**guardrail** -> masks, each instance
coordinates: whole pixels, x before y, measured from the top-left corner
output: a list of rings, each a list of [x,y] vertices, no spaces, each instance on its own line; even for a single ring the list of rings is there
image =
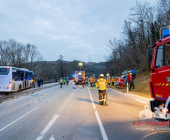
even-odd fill
[[[44,81],[43,79],[43,84],[53,83],[57,81],[54,79],[45,79]],[[37,79],[35,79],[35,86],[37,87],[38,86]]]

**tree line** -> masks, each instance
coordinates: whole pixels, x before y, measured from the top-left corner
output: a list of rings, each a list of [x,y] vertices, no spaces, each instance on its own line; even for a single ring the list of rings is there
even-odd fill
[[[122,71],[127,70],[134,69],[138,71],[145,71],[149,70],[148,67],[147,47],[153,45],[160,39],[159,35],[159,31],[161,27],[166,27],[164,26],[170,25],[170,0],[159,0],[156,5],[153,5],[149,3],[144,3],[136,2],[136,5],[131,8],[130,11],[129,17],[125,20],[124,21],[123,30],[121,33],[120,39],[116,39],[116,38],[113,39],[108,42],[107,46],[111,52],[111,54],[109,60],[106,64],[106,67],[107,71],[113,75],[121,74]]]
[[[25,45],[21,43],[14,40],[15,39],[11,39],[7,41],[6,40],[2,41],[0,41],[0,66],[11,66],[19,68],[25,68],[29,70],[34,72],[36,74],[36,78],[47,79],[53,79],[61,77],[71,77],[74,73],[74,71],[79,70],[79,68],[78,63],[81,62],[76,60],[72,61],[65,61],[64,62],[63,57],[61,54],[59,57],[56,61],[45,61],[39,51],[37,46],[28,43]],[[84,64],[83,68],[87,67]]]
[[[26,68],[30,70],[34,70],[38,62],[42,60],[42,57],[38,50],[38,48],[34,45],[32,45],[29,43],[25,45],[16,41],[12,39],[8,40],[10,41],[0,41],[0,65],[3,66],[11,66],[21,68]]]

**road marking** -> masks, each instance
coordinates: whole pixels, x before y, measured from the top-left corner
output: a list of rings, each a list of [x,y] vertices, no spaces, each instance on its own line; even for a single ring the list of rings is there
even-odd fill
[[[92,103],[93,107],[95,111],[95,113],[98,123],[100,129],[102,134],[103,140],[108,140],[105,130],[101,121],[98,113],[96,109],[96,107],[93,100],[90,90],[88,88],[89,93]]]
[[[45,134],[50,128],[59,116],[60,115],[55,115],[50,121],[47,125],[43,130],[40,135],[36,140],[41,140]]]
[[[145,104],[147,103],[143,101],[138,99],[133,99],[140,102],[144,104]]]
[[[54,136],[52,135],[50,139],[48,140],[55,140]]]
[[[7,125],[1,129],[0,128],[0,132],[8,127],[16,122],[24,117],[32,112],[38,108],[37,106],[36,108],[35,108],[29,112],[17,119],[11,123]]]
[[[97,89],[99,88],[91,87],[87,87],[87,89]],[[107,88],[106,90],[108,90]]]
[[[112,89],[112,90],[124,95],[124,94],[116,90]]]
[[[135,99],[132,97],[133,99],[144,104],[147,104],[147,102],[140,100],[136,98]],[[113,90],[112,88],[112,90],[117,92],[121,94],[126,96],[130,97],[133,95],[126,95],[126,93],[124,94],[116,90]]]

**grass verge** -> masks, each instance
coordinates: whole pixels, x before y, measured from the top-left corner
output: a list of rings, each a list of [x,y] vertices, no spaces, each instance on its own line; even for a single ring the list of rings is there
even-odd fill
[[[130,93],[142,96],[151,98],[149,87],[150,76],[150,72],[143,72],[138,74],[137,74],[136,78],[134,80],[135,90],[131,89],[132,90],[128,92]],[[125,86],[124,89],[119,89],[115,87],[112,88],[114,89],[124,93],[127,93],[127,86]]]

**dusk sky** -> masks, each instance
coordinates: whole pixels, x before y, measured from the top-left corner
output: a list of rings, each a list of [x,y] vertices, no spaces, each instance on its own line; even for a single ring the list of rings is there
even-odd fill
[[[106,50],[106,45],[110,39],[116,38],[120,39],[120,34],[122,31],[123,21],[128,18],[128,16],[130,13],[130,8],[136,4],[136,0],[0,0],[0,40],[6,40],[13,39],[24,44],[30,43],[37,46],[44,59],[48,61],[53,61],[58,59],[60,54],[64,56],[64,60],[70,61],[74,60],[78,60],[88,62],[89,60],[89,55],[91,55],[91,61],[96,62],[104,61],[104,55],[108,56],[110,52]],[[138,2],[148,2],[152,4],[152,5],[156,3],[156,0],[138,0]]]

